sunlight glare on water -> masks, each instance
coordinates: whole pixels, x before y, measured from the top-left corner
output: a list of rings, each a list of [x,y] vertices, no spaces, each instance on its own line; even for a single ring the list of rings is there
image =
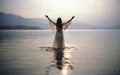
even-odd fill
[[[0,66],[1,66],[0,70],[0,74],[3,75],[52,75],[120,75],[120,63],[119,59],[120,55],[120,39],[119,41],[120,35],[120,30],[73,30],[65,31],[64,33],[65,45],[66,45],[65,49],[53,49],[52,47],[55,34],[48,30],[1,30],[0,33]]]

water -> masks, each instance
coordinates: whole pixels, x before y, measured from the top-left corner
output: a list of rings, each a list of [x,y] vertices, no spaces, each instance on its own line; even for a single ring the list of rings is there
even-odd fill
[[[120,30],[71,30],[65,31],[64,36],[66,48],[58,50],[52,49],[52,46],[55,34],[53,33],[49,30],[1,30],[0,33],[0,75],[120,75],[120,59],[119,61],[120,55]]]

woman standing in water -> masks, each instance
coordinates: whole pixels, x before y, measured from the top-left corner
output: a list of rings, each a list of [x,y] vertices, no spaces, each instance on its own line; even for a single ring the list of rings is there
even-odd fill
[[[60,18],[58,18],[56,23],[51,20],[47,15],[45,15],[46,19],[47,17],[50,23],[51,28],[52,26],[53,31],[56,31],[56,34],[54,40],[53,48],[58,49],[65,48],[64,40],[63,33],[64,30],[68,28],[67,27],[71,24],[72,19],[74,19],[76,17],[74,16],[69,20],[65,23],[62,23],[62,19]]]

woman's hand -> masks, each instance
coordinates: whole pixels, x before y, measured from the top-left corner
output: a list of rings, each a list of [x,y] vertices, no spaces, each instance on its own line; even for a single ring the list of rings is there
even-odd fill
[[[76,17],[74,16],[71,18],[74,19]]]
[[[45,15],[46,18],[48,18],[48,15]]]

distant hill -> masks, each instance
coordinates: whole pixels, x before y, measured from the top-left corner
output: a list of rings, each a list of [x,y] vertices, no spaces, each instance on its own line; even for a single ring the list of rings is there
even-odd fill
[[[47,19],[35,18],[26,18],[16,15],[12,14],[8,14],[4,13],[1,12],[0,15],[0,29],[50,29],[50,27],[49,23]],[[120,29],[120,25],[114,25],[106,27],[100,27],[96,25],[95,27],[95,25],[91,25],[79,22],[80,21],[73,20],[72,24],[69,26],[69,29]]]
[[[33,29],[38,28],[39,29],[40,28],[41,30],[40,26],[37,25],[40,25],[31,20],[17,15],[12,14],[0,13],[0,28],[3,29],[1,28],[6,29],[12,29],[10,28],[15,29],[30,29],[28,28],[32,29],[33,27]]]

